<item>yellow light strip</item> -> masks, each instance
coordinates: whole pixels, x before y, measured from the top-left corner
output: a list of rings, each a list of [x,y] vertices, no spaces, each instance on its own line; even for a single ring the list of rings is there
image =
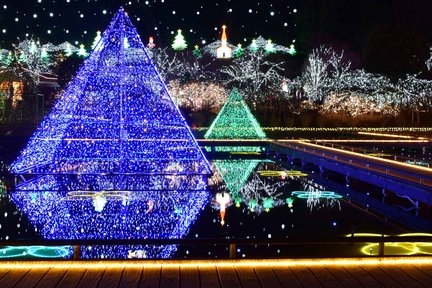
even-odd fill
[[[303,141],[299,141],[299,144],[302,145],[311,147],[318,148],[321,150],[333,151],[338,153],[343,154],[353,155],[360,158],[364,158],[380,162],[391,164],[397,166],[408,168],[414,170],[418,170],[423,172],[432,173],[432,169],[427,167],[419,166],[414,165],[387,159],[379,158],[366,155],[354,152],[333,148],[315,144],[310,143]]]
[[[286,259],[264,260],[169,260],[165,261],[161,260],[125,261],[45,261],[41,262],[19,261],[4,262],[0,263],[0,269],[30,269],[45,268],[92,269],[104,268],[147,267],[151,268],[170,267],[194,268],[201,267],[282,267],[305,266],[345,266],[350,265],[354,266],[363,265],[402,265],[423,264],[432,265],[432,257],[376,257],[370,257],[368,258],[339,258],[317,259]]]
[[[381,133],[369,132],[358,132],[358,134],[363,135],[379,136],[393,138],[397,138],[414,139],[426,139],[428,138],[421,137],[417,137],[404,135],[392,134]]]

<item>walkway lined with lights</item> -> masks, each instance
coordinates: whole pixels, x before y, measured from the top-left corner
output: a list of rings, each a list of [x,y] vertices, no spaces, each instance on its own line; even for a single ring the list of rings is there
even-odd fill
[[[380,158],[340,149],[328,147],[311,143],[304,141],[293,141],[287,142],[275,141],[271,141],[273,145],[270,149],[271,151],[275,144],[284,147],[323,158],[335,161],[368,171],[380,173],[414,183],[432,187],[432,169],[425,167],[409,164],[387,159]]]
[[[246,287],[250,288],[259,287],[306,287],[310,288],[317,287],[432,287],[432,258],[428,257],[416,258],[366,258],[344,259],[312,259],[290,260],[228,260],[140,261],[100,261],[72,262],[68,261],[26,262],[16,262],[0,263],[0,287],[4,288],[11,287],[22,288],[41,287],[47,288],[52,287],[128,287],[185,287],[189,288],[200,287]]]

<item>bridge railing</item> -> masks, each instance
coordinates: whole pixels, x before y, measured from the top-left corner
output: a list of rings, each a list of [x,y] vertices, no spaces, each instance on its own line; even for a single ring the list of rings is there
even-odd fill
[[[290,255],[285,253],[283,256],[296,258],[307,257],[328,257],[367,256],[407,256],[420,255],[429,256],[432,254],[432,236],[363,236],[357,237],[352,236],[348,237],[316,238],[261,239],[251,239],[247,238],[231,239],[130,239],[70,240],[26,240],[0,241],[0,247],[18,247],[49,246],[53,247],[58,246],[66,246],[73,247],[73,253],[69,259],[74,260],[81,259],[81,248],[88,246],[98,246],[139,245],[149,247],[153,245],[180,245],[190,247],[202,246],[206,247],[225,246],[228,253],[225,255],[218,255],[218,258],[238,258],[239,247],[253,246],[280,247],[292,247],[295,252]],[[301,254],[301,251],[308,251],[308,248],[314,246],[325,250],[326,247],[336,247],[333,245],[340,245],[341,249],[332,250],[328,253],[324,255],[317,253],[313,255],[310,253]],[[364,250],[362,254],[352,252],[361,248]],[[400,247],[400,254],[395,249],[395,247]],[[0,256],[0,261],[5,260],[10,260],[10,258],[2,259]],[[373,251],[368,249],[368,247],[374,247]],[[268,256],[264,258],[273,258]]]
[[[270,147],[272,145],[276,145],[304,153],[335,161],[349,165],[357,169],[361,169],[380,174],[392,177],[396,177],[400,180],[426,188],[430,189],[432,186],[432,173],[430,168],[423,167],[401,163],[391,160],[373,157],[369,157],[366,155],[356,154],[350,151],[342,150],[336,148],[326,147],[319,145],[306,142],[298,142],[294,143],[288,142],[282,142],[272,141]]]

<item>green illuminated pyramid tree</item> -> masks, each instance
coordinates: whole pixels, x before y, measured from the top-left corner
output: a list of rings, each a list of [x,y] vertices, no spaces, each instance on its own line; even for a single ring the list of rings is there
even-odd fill
[[[204,136],[207,139],[265,139],[266,137],[258,122],[251,112],[244,100],[236,88],[234,88],[229,97],[216,118]]]

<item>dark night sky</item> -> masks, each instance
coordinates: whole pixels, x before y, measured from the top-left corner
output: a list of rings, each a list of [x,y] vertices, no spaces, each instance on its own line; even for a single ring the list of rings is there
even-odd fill
[[[287,46],[294,40],[301,49],[307,49],[321,42],[337,42],[360,51],[368,40],[369,35],[380,25],[387,24],[408,25],[419,31],[430,44],[432,37],[432,21],[429,16],[432,11],[432,0],[266,0],[216,0],[212,1],[182,0],[12,0],[0,1],[0,46],[8,49],[11,42],[17,42],[17,37],[33,36],[40,39],[43,44],[48,41],[58,44],[64,41],[83,43],[88,47],[93,41],[97,30],[105,30],[113,14],[122,4],[128,13],[145,43],[149,36],[155,36],[156,43],[163,46],[172,43],[175,31],[181,28],[190,47],[196,44],[210,43],[220,37],[220,26],[225,23],[228,27],[228,40],[234,44],[246,41],[250,43],[251,38],[261,35],[266,38],[271,38],[274,42]]]
[[[256,1],[252,0],[227,0],[205,1],[183,0],[116,0],[16,0],[0,2],[0,43],[3,47],[12,42],[17,42],[16,37],[23,39],[26,35],[38,37],[43,43],[49,41],[55,44],[65,41],[85,43],[87,47],[92,43],[97,30],[105,30],[111,18],[120,6],[124,6],[141,36],[144,41],[150,36],[155,36],[156,43],[164,45],[170,44],[174,38],[173,33],[180,28],[184,31],[185,40],[192,45],[201,44],[204,39],[208,44],[220,36],[220,27],[224,24],[228,26],[229,40],[235,44],[240,42],[247,38],[248,43],[255,35],[261,35],[266,38],[271,38],[280,44],[287,45],[295,38],[293,16],[296,12],[295,1],[271,0]]]

